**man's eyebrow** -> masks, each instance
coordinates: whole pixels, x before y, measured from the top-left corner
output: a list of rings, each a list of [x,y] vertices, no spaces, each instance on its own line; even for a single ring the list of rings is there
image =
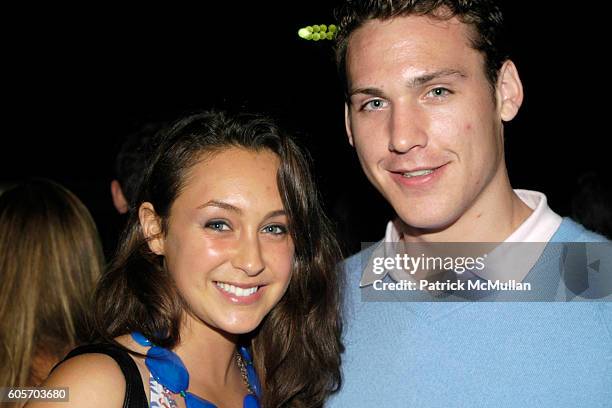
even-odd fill
[[[408,87],[413,88],[421,86],[427,83],[440,78],[448,76],[458,76],[464,79],[466,76],[463,72],[455,69],[444,69],[437,71],[433,72],[424,74],[420,76],[413,78],[408,81]]]
[[[468,77],[461,71],[454,69],[445,69],[436,71],[418,76],[410,79],[406,85],[410,88],[417,88],[434,80],[449,76],[458,76],[462,78]],[[381,89],[372,87],[365,87],[361,88],[356,88],[349,91],[349,98],[357,94],[362,94],[377,97],[384,97],[385,95]]]
[[[377,88],[367,87],[363,88],[357,88],[350,91],[348,96],[349,98],[353,96],[353,95],[360,94],[368,95],[378,97],[385,97],[384,92]]]
[[[243,213],[241,209],[235,206],[225,202],[216,200],[211,200],[197,207],[197,209],[201,209],[207,207],[215,207],[231,211],[239,214]]]

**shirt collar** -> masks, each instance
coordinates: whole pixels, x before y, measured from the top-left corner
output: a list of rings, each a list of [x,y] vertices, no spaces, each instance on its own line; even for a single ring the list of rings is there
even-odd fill
[[[503,242],[522,243],[541,243],[527,246],[521,245],[511,245],[501,246],[489,254],[486,271],[478,275],[482,278],[493,280],[511,280],[522,281],[538,260],[545,247],[561,224],[562,218],[548,206],[546,197],[543,193],[534,191],[517,189],[513,191],[534,212]],[[366,286],[371,284],[376,280],[381,279],[385,276],[372,273],[371,258],[378,256],[391,257],[395,255],[388,252],[393,245],[384,245],[384,243],[399,242],[401,236],[395,221],[389,221],[387,225],[384,239],[374,251],[362,275],[360,286]],[[508,267],[508,259],[514,259],[516,263]],[[390,271],[392,278],[395,271]],[[501,263],[505,267],[500,267]]]
[[[559,227],[563,219],[551,209],[547,203],[547,197],[542,193],[534,191],[524,190],[513,190],[521,200],[534,211],[504,242],[549,242],[552,237]]]

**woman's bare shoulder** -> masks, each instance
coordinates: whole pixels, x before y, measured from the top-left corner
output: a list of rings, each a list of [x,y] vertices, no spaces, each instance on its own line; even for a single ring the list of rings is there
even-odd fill
[[[79,355],[69,359],[58,366],[40,387],[49,388],[68,387],[68,402],[40,402],[34,401],[27,404],[28,408],[107,407],[123,407],[126,385],[124,376],[118,364],[110,357],[104,354],[93,353]]]

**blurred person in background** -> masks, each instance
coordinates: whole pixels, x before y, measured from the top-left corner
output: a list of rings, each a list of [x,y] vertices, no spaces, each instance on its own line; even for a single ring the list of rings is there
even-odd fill
[[[0,387],[17,387],[36,386],[44,380],[53,366],[73,347],[89,339],[88,313],[93,289],[104,265],[101,245],[95,224],[88,210],[75,195],[57,183],[42,178],[15,185],[0,195]]]
[[[132,206],[133,207],[139,185],[143,178],[146,166],[146,156],[153,137],[154,135],[166,125],[165,122],[148,122],[137,131],[127,136],[120,147],[114,163],[115,179],[112,180],[110,185],[113,204],[119,214],[126,214]]]
[[[610,240],[612,237],[612,184],[608,179],[604,179],[593,171],[589,171],[580,175],[572,198],[571,207],[571,215],[573,219],[579,222],[587,228],[605,236]]]

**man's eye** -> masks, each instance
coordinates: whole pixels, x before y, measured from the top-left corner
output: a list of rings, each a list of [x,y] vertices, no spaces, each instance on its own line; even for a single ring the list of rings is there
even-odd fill
[[[381,99],[374,99],[367,102],[362,106],[362,110],[369,111],[374,111],[386,108],[387,105],[385,101]]]
[[[453,93],[449,90],[445,88],[441,87],[438,87],[433,89],[428,92],[428,95],[438,98],[447,96]]]
[[[206,223],[205,227],[216,231],[229,231],[230,229],[229,225],[226,222],[222,221],[211,221],[207,223]]]
[[[263,228],[263,232],[275,235],[279,235],[286,234],[288,229],[284,226],[280,225],[270,225]]]

